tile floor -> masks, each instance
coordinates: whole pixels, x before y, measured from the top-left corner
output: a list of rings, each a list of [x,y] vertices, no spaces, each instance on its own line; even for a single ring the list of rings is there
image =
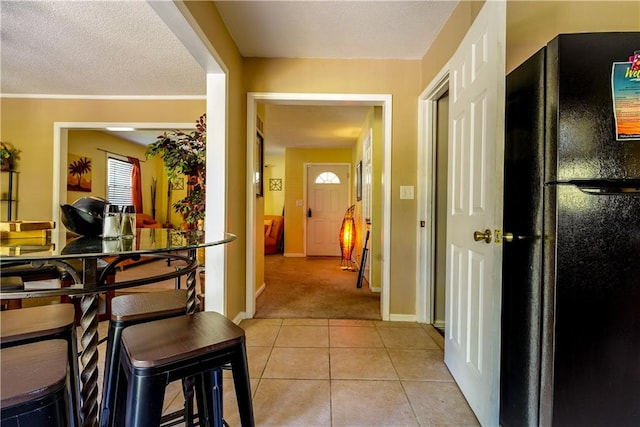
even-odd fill
[[[442,337],[428,324],[324,319],[251,319],[241,323],[247,334],[247,349],[253,395],[254,413],[257,426],[443,426],[478,426],[477,421],[443,362]],[[225,418],[231,427],[240,426],[235,399],[231,373],[225,370],[224,395],[224,408]],[[165,413],[180,409],[183,404],[180,382],[170,384],[165,399]]]

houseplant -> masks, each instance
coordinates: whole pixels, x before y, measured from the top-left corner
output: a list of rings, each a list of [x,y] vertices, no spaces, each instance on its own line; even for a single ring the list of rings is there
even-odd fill
[[[19,150],[13,147],[10,143],[0,142],[0,150],[1,170],[5,171],[14,169],[16,160],[19,159]]]
[[[204,219],[205,213],[206,150],[206,114],[202,114],[196,122],[196,129],[188,133],[177,130],[166,132],[159,136],[156,141],[148,146],[145,153],[147,158],[161,156],[163,161],[165,170],[170,184],[175,184],[185,175],[187,179],[187,196],[172,205],[175,211],[181,214],[187,227],[194,228],[200,219]]]

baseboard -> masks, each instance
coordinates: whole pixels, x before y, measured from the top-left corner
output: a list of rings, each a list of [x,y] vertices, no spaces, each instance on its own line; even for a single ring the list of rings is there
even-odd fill
[[[288,257],[305,257],[307,256],[303,253],[284,253],[283,256]]]
[[[255,297],[257,299],[265,289],[266,288],[266,284],[264,282],[258,289],[256,292]]]
[[[232,321],[237,325],[241,323],[241,321],[247,318],[246,314],[247,313],[243,311],[239,313],[238,314]]]
[[[441,320],[437,321],[435,321],[432,323],[434,327],[444,329],[445,327],[445,321]]]
[[[390,318],[389,319],[390,321],[405,322],[417,322],[417,318],[415,314],[409,315],[411,314],[390,314]]]
[[[381,288],[379,287],[371,287],[369,288],[371,292],[379,293],[381,292]]]

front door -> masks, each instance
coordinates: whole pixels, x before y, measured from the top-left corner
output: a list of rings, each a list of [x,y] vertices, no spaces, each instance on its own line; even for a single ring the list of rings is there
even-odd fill
[[[307,256],[340,256],[339,233],[344,215],[349,206],[349,172],[350,166],[346,164],[309,164],[307,168],[307,237],[306,252]]]
[[[499,402],[501,250],[495,243],[495,230],[502,222],[502,163],[504,125],[505,37],[505,2],[486,2],[458,49],[450,61],[450,91],[448,173],[448,186],[446,292],[445,362],[482,425],[498,425]],[[486,240],[480,240],[483,236],[474,232],[487,234]]]

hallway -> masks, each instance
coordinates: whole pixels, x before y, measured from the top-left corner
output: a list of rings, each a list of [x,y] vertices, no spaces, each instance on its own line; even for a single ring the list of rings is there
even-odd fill
[[[358,272],[341,270],[339,257],[287,257],[277,254],[265,255],[265,288],[256,300],[256,318],[320,318],[381,320],[380,305],[380,293],[370,291],[365,283],[360,289],[356,287]]]

